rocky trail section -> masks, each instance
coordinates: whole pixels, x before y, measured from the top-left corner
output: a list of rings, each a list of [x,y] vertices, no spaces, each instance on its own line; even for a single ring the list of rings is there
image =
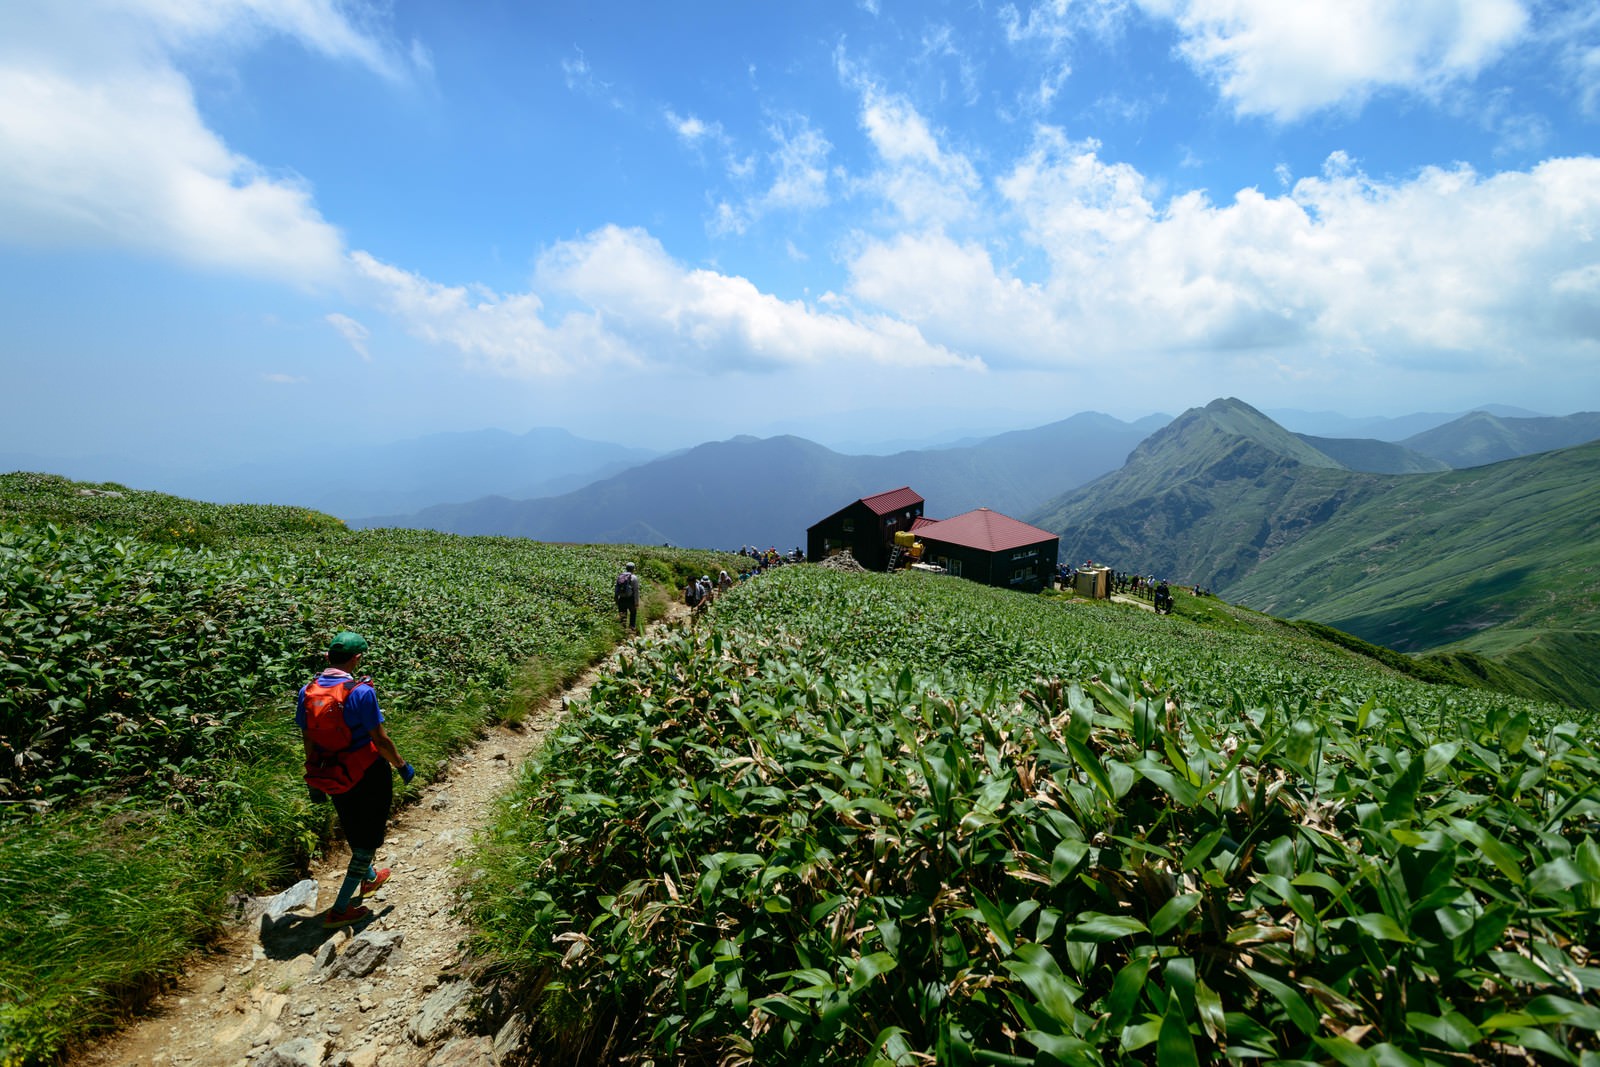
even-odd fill
[[[447,771],[394,817],[377,865],[392,867],[392,878],[365,901],[375,917],[359,926],[326,932],[320,922],[344,875],[349,851],[337,842],[308,878],[273,897],[241,899],[232,932],[208,953],[197,955],[179,985],[136,1021],[73,1058],[72,1067],[490,1067],[516,1061],[525,1029],[524,1020],[502,1003],[494,990],[473,985],[463,955],[469,929],[456,912],[459,892],[469,890],[474,873],[464,867],[475,830],[486,825],[493,801],[509,786],[518,767],[535,752],[568,703],[586,697],[597,668],[529,714],[520,730],[495,727],[450,760]],[[680,621],[688,612],[674,604],[667,622]]]

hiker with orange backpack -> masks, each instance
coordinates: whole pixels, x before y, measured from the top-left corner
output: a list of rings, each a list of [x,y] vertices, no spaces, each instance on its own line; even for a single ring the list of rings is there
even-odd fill
[[[414,778],[414,768],[402,758],[387,732],[371,678],[354,676],[369,643],[357,633],[343,630],[332,639],[327,655],[329,666],[299,691],[295,720],[302,733],[305,752],[305,779],[313,801],[331,798],[352,856],[335,902],[324,917],[323,927],[332,928],[369,920],[373,912],[355,899],[372,893],[389,878],[390,868],[376,869],[372,862],[384,841],[393,795],[392,766],[407,784]]]

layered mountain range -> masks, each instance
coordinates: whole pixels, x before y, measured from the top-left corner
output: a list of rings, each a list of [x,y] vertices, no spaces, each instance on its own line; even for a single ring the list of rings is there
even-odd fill
[[[957,446],[904,450],[891,455],[847,455],[799,437],[739,437],[664,455],[579,438],[560,430],[442,434],[391,444],[288,457],[214,470],[139,476],[113,462],[61,464],[0,455],[0,463],[96,480],[112,478],[206,500],[297,504],[322,509],[360,526],[415,526],[465,534],[515,535],[542,540],[718,546],[802,544],[806,527],[859,497],[909,484],[925,497],[928,516],[942,519],[982,505],[1061,534],[1063,560],[1094,559],[1213,591],[1276,615],[1311,619],[1407,652],[1432,654],[1530,695],[1600,706],[1600,443],[1600,412],[1543,418],[1505,409],[1358,422],[1298,412],[1283,417],[1321,434],[1295,433],[1240,400],[1221,399],[1173,418],[1157,415],[1129,423],[1094,412]],[[1328,435],[1347,426],[1372,434],[1361,439]]]
[[[705,444],[628,469],[567,494],[532,500],[500,496],[431,508],[409,515],[368,518],[360,524],[413,526],[465,534],[506,534],[542,540],[651,543],[730,548],[746,543],[787,548],[804,542],[805,528],[857,498],[908,484],[925,497],[929,516],[945,517],[983,505],[1019,516],[1064,490],[1119,468],[1138,443],[1169,420],[1161,415],[1129,423],[1099,413],[1083,413],[1042,427],[998,435],[967,446],[903,451],[892,455],[845,455],[799,437],[741,437]]]

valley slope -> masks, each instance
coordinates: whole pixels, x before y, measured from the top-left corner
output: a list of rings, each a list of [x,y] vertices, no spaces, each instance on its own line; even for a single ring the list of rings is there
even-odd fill
[[[1215,588],[1225,597],[1277,614],[1314,619],[1372,641],[1411,652],[1446,652],[1452,669],[1495,677],[1498,682],[1544,698],[1600,707],[1600,653],[1600,442],[1461,471],[1380,475],[1351,470],[1238,400],[1220,400],[1182,415],[1135,450],[1125,467],[1040,509],[1028,521],[1061,533],[1064,560],[1099,559],[1120,567]]]

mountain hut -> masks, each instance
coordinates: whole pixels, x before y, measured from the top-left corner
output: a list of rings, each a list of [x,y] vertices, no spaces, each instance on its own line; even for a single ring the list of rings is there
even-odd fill
[[[926,546],[922,560],[944,566],[949,574],[997,587],[1037,593],[1050,583],[1055,569],[1059,547],[1059,536],[986,508],[979,508],[945,520],[923,520],[916,523],[914,533]]]
[[[856,560],[868,570],[881,571],[887,569],[895,533],[909,529],[923,513],[924,499],[908,486],[855,500],[807,529],[807,559],[817,562],[848,548]]]

